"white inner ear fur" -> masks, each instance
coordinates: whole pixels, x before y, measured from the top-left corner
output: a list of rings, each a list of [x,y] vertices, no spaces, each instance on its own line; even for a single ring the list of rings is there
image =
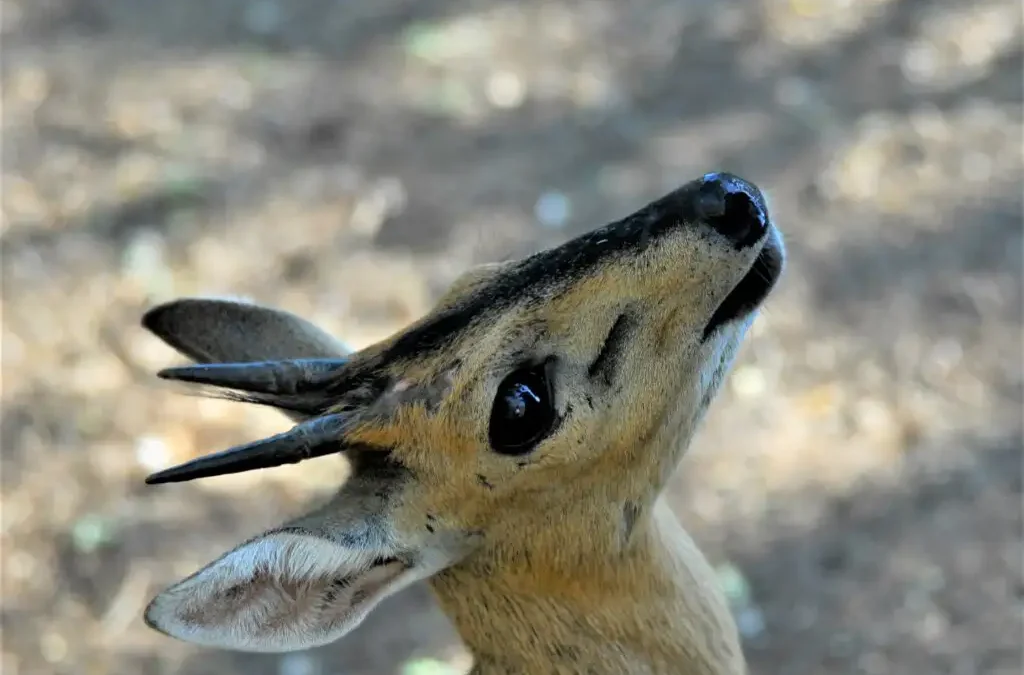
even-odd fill
[[[408,567],[408,563],[396,560],[374,565],[375,560],[390,557],[387,550],[351,550],[325,538],[290,532],[272,532],[248,541],[184,580],[160,593],[150,604],[145,613],[146,622],[155,629],[183,641],[206,646],[254,652],[285,652],[328,644],[355,628],[382,599],[437,571],[444,564],[439,561]]]

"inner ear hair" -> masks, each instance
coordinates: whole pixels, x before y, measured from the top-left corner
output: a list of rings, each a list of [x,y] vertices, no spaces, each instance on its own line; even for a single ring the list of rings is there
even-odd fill
[[[260,652],[283,652],[329,644],[357,626],[382,599],[426,576],[429,570],[422,570],[383,547],[353,548],[311,533],[285,528],[255,537],[158,595],[145,610],[146,624],[165,634],[200,645]]]

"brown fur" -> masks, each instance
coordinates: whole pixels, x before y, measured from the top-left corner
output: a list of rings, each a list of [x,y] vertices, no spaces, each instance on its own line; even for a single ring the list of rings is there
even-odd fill
[[[200,644],[277,651],[324,644],[351,630],[382,597],[424,578],[476,657],[475,674],[546,673],[741,675],[745,668],[736,629],[709,565],[660,497],[730,364],[752,316],[741,316],[708,337],[701,335],[715,309],[749,271],[763,246],[774,247],[781,261],[781,240],[773,228],[749,248],[735,248],[698,219],[686,220],[691,194],[681,192],[589,237],[583,247],[566,246],[524,261],[482,266],[458,280],[430,314],[405,331],[357,353],[339,374],[324,409],[351,412],[354,419],[339,442],[352,451],[357,473],[329,504],[283,527],[257,537],[154,599],[146,618],[157,629]],[[240,316],[256,326],[264,309],[202,300],[158,310],[148,325],[182,352],[208,360],[342,355],[339,347],[297,319],[286,328],[238,338]],[[552,359],[556,407],[561,419],[553,433],[528,454],[508,457],[489,449],[488,420],[498,381],[522,363]],[[587,375],[618,317],[627,316],[622,345],[601,379]],[[238,584],[274,584],[274,574],[301,594],[238,593]],[[639,241],[597,256],[616,235],[643,227]],[[348,578],[345,592],[318,599],[323,578]],[[680,220],[654,239],[647,228],[661,217]],[[330,603],[353,603],[354,588],[368,588],[348,610]],[[273,608],[243,598],[270,595]],[[381,580],[380,563],[397,571]],[[550,275],[530,273],[543,262]]]

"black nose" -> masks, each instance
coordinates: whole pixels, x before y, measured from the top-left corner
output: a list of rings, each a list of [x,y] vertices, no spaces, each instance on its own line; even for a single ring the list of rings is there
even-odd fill
[[[729,173],[718,172],[705,175],[699,190],[698,213],[706,223],[733,242],[737,248],[744,248],[757,242],[766,232],[769,220],[764,198],[760,190],[751,183]]]

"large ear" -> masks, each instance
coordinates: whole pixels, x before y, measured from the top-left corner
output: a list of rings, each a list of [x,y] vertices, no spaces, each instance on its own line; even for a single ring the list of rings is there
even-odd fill
[[[437,571],[446,564],[431,564],[428,556],[397,553],[382,542],[366,542],[365,532],[332,538],[320,531],[295,527],[282,527],[254,538],[156,596],[144,612],[147,625],[169,636],[194,644],[251,652],[282,652],[310,648],[332,642],[355,628],[382,599]],[[370,546],[353,547],[353,539]]]
[[[347,356],[349,351],[344,344],[304,319],[285,311],[231,300],[194,298],[184,298],[157,306],[144,313],[142,325],[179,352],[200,363],[247,362],[307,358],[337,358]]]

